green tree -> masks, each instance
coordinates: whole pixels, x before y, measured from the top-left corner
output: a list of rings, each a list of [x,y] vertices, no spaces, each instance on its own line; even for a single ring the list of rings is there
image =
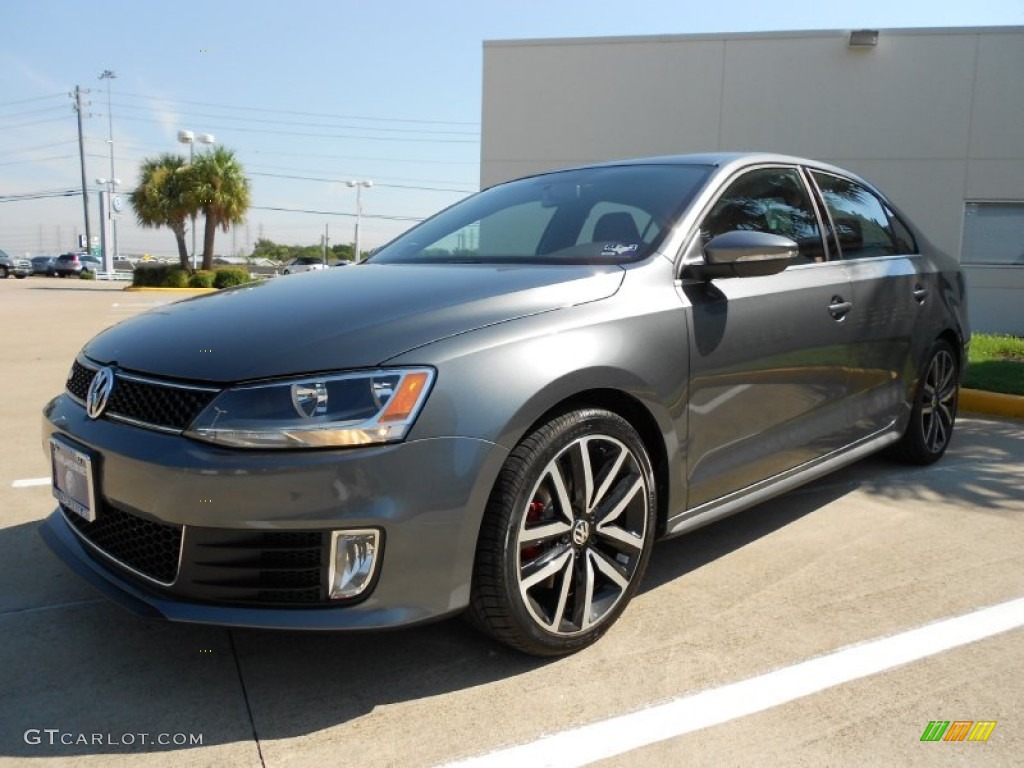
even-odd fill
[[[135,190],[128,196],[139,226],[146,228],[157,228],[165,226],[171,229],[176,238],[181,268],[189,270],[189,258],[185,241],[186,221],[193,211],[189,204],[189,191],[190,179],[188,160],[182,156],[165,152],[157,157],[143,160],[140,170],[140,178]]]
[[[353,256],[354,244],[336,244],[331,246],[331,250],[338,261],[353,261]]]
[[[250,183],[233,151],[219,146],[210,151],[197,155],[189,173],[189,192],[187,196],[189,204],[205,214],[202,269],[212,269],[215,235],[218,225],[225,233],[231,224],[243,224],[250,202]]]

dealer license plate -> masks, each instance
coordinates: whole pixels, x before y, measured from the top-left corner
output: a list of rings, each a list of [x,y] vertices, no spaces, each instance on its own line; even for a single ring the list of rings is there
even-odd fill
[[[70,445],[57,437],[50,437],[52,472],[52,491],[55,498],[70,511],[90,522],[96,519],[95,496],[95,488],[92,459],[89,454]]]

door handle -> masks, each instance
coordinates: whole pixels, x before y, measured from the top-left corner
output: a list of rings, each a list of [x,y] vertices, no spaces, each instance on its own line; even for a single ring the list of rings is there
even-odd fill
[[[829,313],[834,320],[841,321],[852,310],[852,302],[846,301],[839,296],[833,296],[828,307]]]
[[[928,289],[923,287],[921,284],[916,284],[913,291],[913,295],[916,302],[920,304],[923,304],[928,294]]]

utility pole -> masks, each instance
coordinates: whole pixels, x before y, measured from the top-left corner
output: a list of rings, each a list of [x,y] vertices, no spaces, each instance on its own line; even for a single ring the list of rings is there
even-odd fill
[[[329,234],[329,224],[325,224],[325,232],[323,238],[323,262],[326,266],[328,260]]]
[[[88,197],[82,123],[83,111],[82,94],[90,92],[76,85],[74,93],[75,101],[74,108],[77,114],[78,140],[80,159],[82,194],[86,237],[88,247],[91,253],[92,244],[89,212]]]

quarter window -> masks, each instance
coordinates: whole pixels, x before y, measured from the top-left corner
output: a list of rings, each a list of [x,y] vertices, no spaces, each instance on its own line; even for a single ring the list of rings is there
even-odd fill
[[[891,255],[913,251],[913,240],[906,228],[900,225],[903,235],[899,242],[892,229],[889,218],[880,200],[866,188],[848,179],[815,171],[812,174],[821,192],[822,197],[831,217],[833,226],[843,259],[853,259]]]
[[[798,172],[791,168],[768,168],[751,171],[732,184],[715,204],[701,226],[701,236],[704,244],[717,235],[737,230],[766,232],[792,238],[799,246],[798,263],[809,263],[825,261],[825,252],[817,217],[812,207],[804,185]]]

